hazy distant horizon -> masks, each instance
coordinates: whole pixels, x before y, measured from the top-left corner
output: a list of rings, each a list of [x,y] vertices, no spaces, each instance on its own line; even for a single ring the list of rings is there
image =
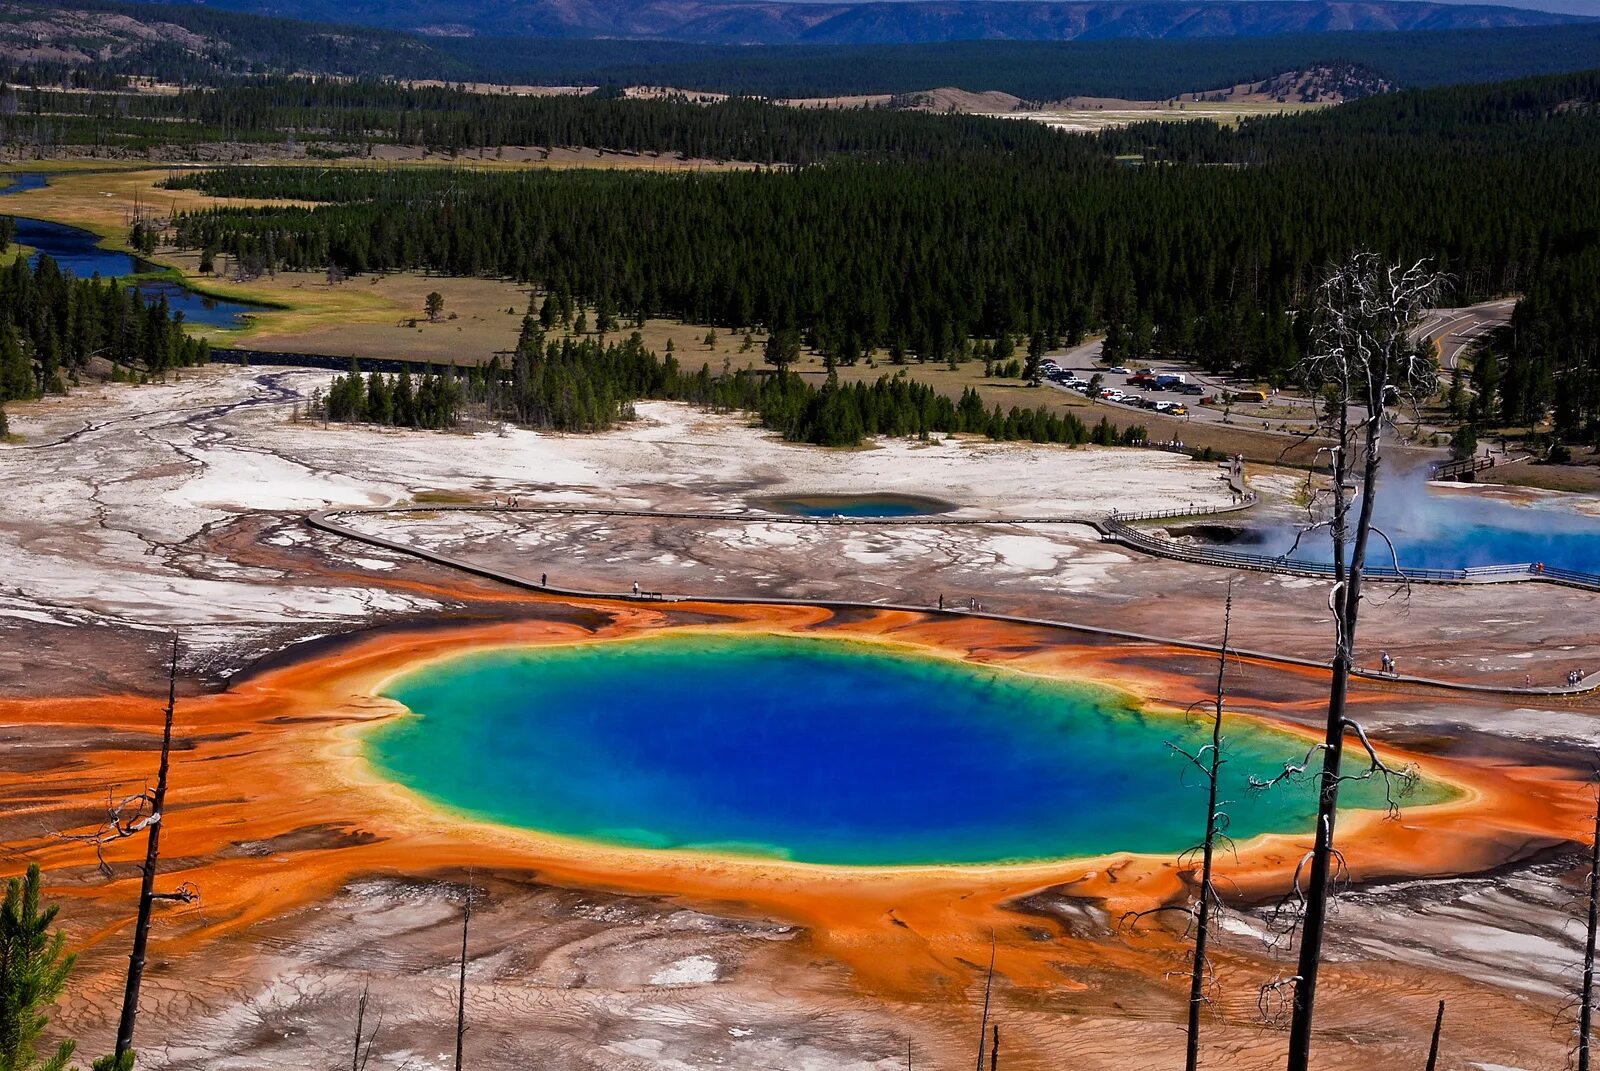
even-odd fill
[[[1561,14],[1600,17],[1600,0],[1498,0],[1498,6],[1503,6]],[[1437,2],[1454,4],[1468,2],[1468,0],[1437,0]]]
[[[1559,14],[1584,16],[1600,18],[1600,0],[1402,0],[1402,2],[1427,2],[1447,4],[1454,6],[1474,6],[1505,7]],[[837,3],[841,0],[789,0],[789,2],[812,3]],[[1306,2],[1306,0],[1269,0],[1284,3]],[[915,0],[882,0],[882,2],[915,2]],[[1201,2],[1226,2],[1226,0],[1201,0]],[[1089,0],[1069,0],[1069,2],[1089,2]],[[1004,2],[1004,0],[991,0],[991,2]],[[1351,0],[1359,3],[1363,0]]]

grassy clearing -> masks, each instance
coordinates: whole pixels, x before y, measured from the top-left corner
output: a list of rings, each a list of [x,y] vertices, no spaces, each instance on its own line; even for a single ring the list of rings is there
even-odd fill
[[[1326,103],[1313,103],[1262,101],[1225,101],[1145,102],[1125,101],[1093,106],[1054,108],[1032,112],[1013,113],[1014,117],[1025,118],[1069,131],[1091,132],[1125,126],[1137,122],[1179,122],[1200,119],[1208,119],[1230,127],[1249,117],[1300,113],[1333,106]]]
[[[89,230],[103,237],[105,247],[132,253],[127,243],[128,231],[137,208],[154,211],[160,215],[215,206],[252,206],[303,203],[208,197],[194,190],[165,190],[157,185],[173,173],[170,167],[109,170],[103,164],[95,168],[72,168],[64,161],[43,163],[32,170],[59,173],[44,187],[7,196],[4,207],[7,213],[49,220]],[[0,167],[0,171],[16,171],[22,168]]]
[[[477,501],[475,497],[464,492],[446,491],[418,491],[412,497],[413,504],[422,505],[444,505],[467,504]]]
[[[1525,463],[1494,469],[1482,474],[1486,482],[1565,492],[1592,493],[1600,492],[1600,466],[1599,459],[1586,455],[1587,464],[1556,465]]]
[[[322,274],[290,273],[239,282],[198,272],[199,253],[165,248],[148,258],[163,269],[141,277],[170,279],[208,296],[267,305],[245,329],[193,328],[194,332],[217,343],[366,357],[395,357],[448,363],[473,363],[514,345],[530,292],[505,281],[478,279],[443,279],[415,273],[362,277],[331,286]],[[173,170],[144,164],[122,168],[68,161],[36,161],[11,169],[60,173],[47,187],[10,196],[4,208],[11,213],[81,227],[99,235],[105,248],[129,252],[128,231],[137,208],[153,209],[160,215],[214,206],[253,206],[302,203],[241,198],[214,198],[192,190],[166,190],[158,186]],[[455,312],[457,319],[406,327],[406,321],[422,317],[423,299],[434,288],[446,295],[446,314]],[[594,166],[623,166],[616,161],[636,158],[613,153],[594,156]],[[587,166],[578,153],[548,166]],[[647,331],[647,341],[664,345],[666,335]],[[364,166],[369,161],[346,161],[342,166]],[[517,167],[528,165],[508,162],[489,166]],[[432,163],[442,167],[453,161],[440,159]]]

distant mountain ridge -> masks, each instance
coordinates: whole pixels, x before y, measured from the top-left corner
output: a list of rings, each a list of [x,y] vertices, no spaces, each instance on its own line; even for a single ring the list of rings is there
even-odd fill
[[[464,77],[471,71],[461,60],[441,52],[434,41],[391,30],[294,21],[228,11],[202,5],[127,4],[97,0],[0,0],[0,63],[32,69],[50,68],[47,80],[72,70],[83,76],[78,84],[108,86],[124,75],[183,81],[229,75],[292,72],[429,77]]]
[[[322,22],[350,23],[443,36],[534,37],[581,37],[663,39],[711,44],[908,44],[964,40],[1042,41],[1254,37],[1346,31],[1398,31],[1541,26],[1584,21],[1581,17],[1486,5],[1461,5],[1413,0],[898,0],[843,3],[743,0],[287,0],[201,0],[209,7]]]
[[[981,40],[907,44],[785,44],[764,46],[686,43],[660,38],[512,38],[425,36],[391,29],[304,21],[224,10],[213,3],[132,3],[121,0],[0,0],[0,74],[24,85],[63,85],[110,90],[127,77],[173,83],[207,83],[224,76],[306,74],[548,86],[672,86],[689,90],[785,98],[923,94],[938,86],[977,92],[993,90],[1036,102],[1081,97],[1156,100],[1248,84],[1252,94],[1295,99],[1346,99],[1376,90],[1333,76],[1353,69],[1380,88],[1496,81],[1545,74],[1600,68],[1600,18],[1568,24],[1505,28],[1047,41]],[[1279,77],[1285,72],[1322,72],[1313,84],[1290,84]]]

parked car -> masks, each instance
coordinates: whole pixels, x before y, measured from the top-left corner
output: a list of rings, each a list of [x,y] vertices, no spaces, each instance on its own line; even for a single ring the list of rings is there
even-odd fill
[[[1121,403],[1141,408],[1144,404],[1144,400],[1141,396],[1134,394],[1123,394],[1120,398],[1116,399]]]
[[[1204,388],[1198,384],[1186,383],[1175,389],[1181,394],[1193,396],[1200,396],[1204,394]]]
[[[1168,401],[1156,401],[1150,407],[1159,413],[1170,413],[1177,409],[1185,408],[1179,404]]]
[[[1181,403],[1172,403],[1171,408],[1167,411],[1169,415],[1176,416],[1187,416],[1189,412],[1186,406]]]
[[[1118,365],[1119,366],[1113,366],[1108,369],[1109,373],[1114,374],[1129,375],[1129,370],[1127,367]]]
[[[1125,395],[1123,391],[1116,388],[1106,387],[1100,390],[1100,398],[1113,401],[1120,401]]]

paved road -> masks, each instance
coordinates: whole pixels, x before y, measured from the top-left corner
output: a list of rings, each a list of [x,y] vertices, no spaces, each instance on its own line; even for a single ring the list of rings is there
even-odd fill
[[[1457,367],[1460,356],[1474,343],[1494,329],[1508,322],[1517,300],[1508,298],[1491,301],[1468,307],[1435,310],[1425,323],[1425,336],[1439,345],[1442,367],[1448,371]]]

